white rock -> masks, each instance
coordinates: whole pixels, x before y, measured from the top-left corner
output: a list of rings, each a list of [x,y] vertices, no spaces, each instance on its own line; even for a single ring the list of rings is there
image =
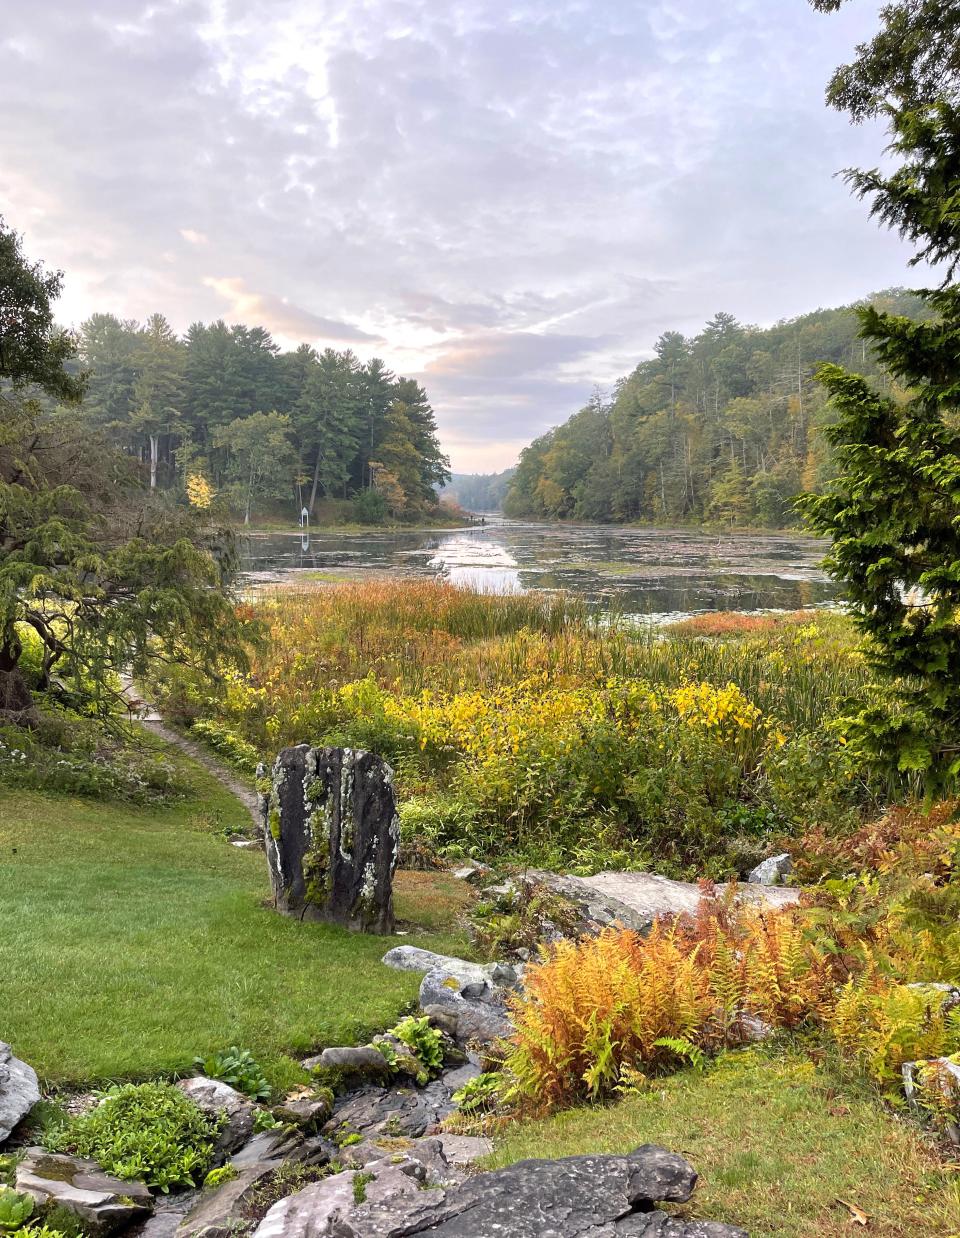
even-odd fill
[[[793,870],[792,856],[788,853],[782,853],[762,861],[746,876],[749,883],[767,886],[775,886],[780,884]]]

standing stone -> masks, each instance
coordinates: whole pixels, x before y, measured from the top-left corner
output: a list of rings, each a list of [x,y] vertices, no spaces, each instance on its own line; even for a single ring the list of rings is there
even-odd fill
[[[392,881],[399,854],[399,822],[394,795],[392,770],[382,759],[367,751],[333,747],[313,748],[306,744],[282,749],[274,765],[270,790],[263,797],[265,847],[276,908],[284,914],[337,924],[359,931],[387,934],[394,930]]]

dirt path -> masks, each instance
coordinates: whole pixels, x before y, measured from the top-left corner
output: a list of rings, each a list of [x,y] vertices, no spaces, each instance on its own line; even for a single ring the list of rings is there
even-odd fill
[[[121,693],[127,701],[131,719],[165,742],[177,748],[202,766],[242,803],[248,812],[255,827],[260,828],[261,820],[257,794],[240,780],[238,776],[200,745],[166,726],[154,706],[140,697],[131,681],[125,679]]]

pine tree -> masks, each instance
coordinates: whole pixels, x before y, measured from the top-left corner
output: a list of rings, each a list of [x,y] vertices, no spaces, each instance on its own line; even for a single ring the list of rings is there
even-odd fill
[[[880,392],[863,377],[832,364],[817,375],[831,395],[839,420],[826,430],[840,471],[822,496],[807,496],[802,504],[810,527],[833,539],[827,569],[843,584],[877,671],[891,683],[892,707],[877,703],[851,719],[850,736],[865,755],[899,775],[919,771],[929,791],[956,785],[960,769],[960,406],[960,287],[948,285],[920,294],[930,314],[919,322],[871,307],[860,310],[861,332],[886,370],[907,393],[902,401]],[[956,219],[960,190],[960,112],[942,99],[920,109],[903,108],[890,112],[894,151],[905,163],[888,177],[877,172],[849,174],[856,190],[872,199],[872,213],[914,241],[927,261],[946,264],[950,278],[960,255],[960,225]]]

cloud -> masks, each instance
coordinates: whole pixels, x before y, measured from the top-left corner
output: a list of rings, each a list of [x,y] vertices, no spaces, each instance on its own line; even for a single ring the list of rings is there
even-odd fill
[[[273,334],[294,347],[298,341],[317,342],[337,342],[380,341],[380,337],[348,323],[327,318],[290,303],[286,299],[270,293],[260,293],[249,289],[242,277],[216,278],[206,276],[202,282],[229,303],[228,315],[234,321],[263,325]]]
[[[98,308],[138,319],[161,309],[177,327],[222,315],[264,325],[283,339],[349,344],[425,381],[456,468],[507,464],[519,445],[576,409],[596,381],[608,384],[648,353],[663,329],[693,331],[720,307],[760,323],[908,280],[902,243],[876,229],[832,174],[845,164],[876,164],[883,138],[875,126],[851,127],[821,102],[828,74],[873,28],[877,4],[851,5],[827,18],[801,2],[694,0],[444,0],[273,0],[267,23],[254,0],[36,0],[8,7],[0,40],[0,211],[25,234],[28,250],[67,272],[61,315],[76,322]]]

